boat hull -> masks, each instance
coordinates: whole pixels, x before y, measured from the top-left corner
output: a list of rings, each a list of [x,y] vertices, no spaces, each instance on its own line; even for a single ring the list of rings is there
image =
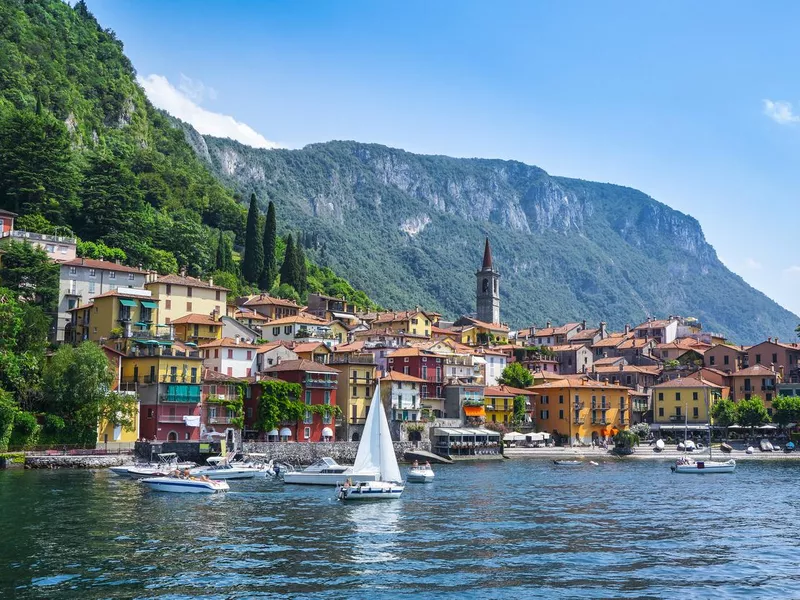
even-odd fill
[[[553,461],[556,466],[573,467],[581,466],[583,463],[582,461],[562,460],[555,460]]]
[[[401,484],[376,481],[349,486],[341,486],[337,488],[337,498],[343,501],[354,501],[387,500],[400,498],[405,486]]]
[[[410,468],[406,477],[406,481],[410,483],[429,483],[433,482],[435,475],[432,469],[416,468]]]
[[[200,480],[187,480],[170,477],[143,478],[140,482],[155,491],[177,493],[210,494],[221,492],[225,492],[229,490],[229,486],[226,482],[213,480],[206,481]]]
[[[191,476],[201,476],[205,475],[211,479],[218,480],[232,480],[251,479],[257,476],[257,470],[250,468],[239,469],[235,468],[229,469],[206,469],[208,470],[199,469],[190,471]]]
[[[673,467],[674,473],[685,474],[703,474],[726,473],[732,473],[735,471],[736,463],[734,460],[723,462],[699,461],[693,463],[685,464],[677,464]]]
[[[371,482],[376,481],[378,474],[355,474],[347,472],[339,473],[309,473],[300,471],[298,472],[288,472],[283,475],[283,482],[289,484],[314,485],[334,486],[348,479],[354,482]]]

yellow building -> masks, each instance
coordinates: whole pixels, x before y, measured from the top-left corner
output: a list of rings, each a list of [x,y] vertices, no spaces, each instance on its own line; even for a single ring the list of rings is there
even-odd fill
[[[132,427],[125,428],[115,423],[101,421],[98,425],[98,443],[106,444],[118,444],[122,443],[129,444],[139,439],[139,404],[137,401],[136,413],[133,418]],[[124,357],[123,353],[107,346],[101,346],[113,367],[115,372],[115,380],[113,390],[118,393],[137,396],[137,388],[136,384],[122,383],[122,361]]]
[[[332,350],[322,342],[303,342],[289,345],[292,351],[296,353],[299,358],[313,361],[322,364],[327,364],[333,354]]]
[[[337,439],[353,441],[353,437],[356,433],[359,440],[367,415],[367,410],[372,398],[376,376],[376,364],[372,353],[342,352],[336,352],[330,357],[328,365],[339,372],[336,401],[342,412],[342,417],[337,420]]]
[[[508,338],[509,330],[507,326],[500,324],[493,324],[487,323],[468,317],[462,317],[456,323],[452,330],[459,333],[458,341],[463,344],[473,346],[493,344],[508,344]]]
[[[372,321],[371,328],[376,329],[386,328],[396,332],[402,332],[427,338],[431,338],[431,330],[434,320],[438,315],[420,310],[411,310],[409,311],[391,312],[381,313]]]
[[[221,339],[223,326],[222,322],[218,321],[208,315],[192,313],[174,320],[170,323],[174,328],[174,332],[175,338],[181,341],[193,343],[199,345],[219,339]]]
[[[686,424],[699,426],[704,430],[709,421],[708,411],[717,400],[728,395],[728,388],[721,387],[702,378],[692,377],[679,378],[652,386],[653,418],[654,429],[666,430],[675,429],[683,429]]]
[[[486,386],[484,389],[484,399],[486,422],[512,423],[514,416],[514,398],[518,396],[524,396],[526,400],[526,405],[525,409],[526,417],[526,421],[529,421],[534,408],[534,398],[537,394],[529,390],[503,385],[497,386]]]
[[[342,321],[336,320],[330,321],[330,328],[332,337],[339,343],[348,343],[350,329]]]
[[[534,421],[537,431],[555,433],[578,444],[589,444],[594,440],[599,440],[612,435],[618,430],[625,428],[630,424],[630,412],[629,389],[623,386],[609,384],[584,377],[548,381],[528,388],[538,394],[535,402]]]
[[[205,281],[191,277],[179,275],[164,275],[145,283],[145,288],[151,292],[154,299],[159,300],[161,323],[169,325],[178,318],[191,314],[214,315],[218,318],[225,315],[228,289],[214,285],[213,280]]]
[[[70,323],[65,331],[65,338],[73,343],[89,340],[98,342],[114,338],[147,337],[168,333],[169,328],[159,324],[159,305],[157,300],[151,297],[149,292],[132,288],[120,288],[94,297],[89,304],[79,306],[69,311],[72,317]]]

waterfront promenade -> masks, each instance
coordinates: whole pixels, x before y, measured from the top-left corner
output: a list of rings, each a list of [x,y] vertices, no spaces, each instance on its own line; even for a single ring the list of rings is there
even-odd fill
[[[609,450],[588,447],[582,448],[559,447],[545,448],[533,448],[513,447],[505,449],[504,454],[509,459],[524,458],[559,459],[581,457],[593,460],[603,459],[622,460],[675,460],[685,453],[669,446],[660,452],[656,452],[652,446],[643,445],[636,448],[633,454],[621,456],[615,454]],[[768,452],[762,452],[756,448],[753,454],[748,454],[742,449],[735,448],[731,453],[723,453],[717,446],[713,446],[713,460],[720,460],[732,458],[738,461],[789,460],[800,460],[800,452],[794,452],[786,453],[782,451]],[[698,460],[708,459],[708,449],[702,449],[687,454]]]

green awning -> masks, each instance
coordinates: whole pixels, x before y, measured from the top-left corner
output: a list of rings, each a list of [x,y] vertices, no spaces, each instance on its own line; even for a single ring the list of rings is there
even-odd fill
[[[193,347],[197,347],[197,344],[192,342],[188,342],[184,344],[187,346]]]
[[[141,305],[146,308],[154,309],[158,309],[158,304],[155,302],[143,300],[140,300]]]
[[[148,345],[157,345],[158,343],[157,341],[153,340],[135,340],[136,343]]]
[[[157,344],[164,346],[169,346],[173,345],[173,342],[171,341],[160,340],[156,342],[159,343]]]
[[[119,301],[121,305],[128,307],[136,307],[137,305],[135,300],[126,299],[121,297]]]
[[[135,325],[143,328],[149,328],[149,324],[142,322],[137,322],[133,324]]]
[[[168,328],[172,326],[171,325],[165,324],[156,324],[156,327],[164,328]]]

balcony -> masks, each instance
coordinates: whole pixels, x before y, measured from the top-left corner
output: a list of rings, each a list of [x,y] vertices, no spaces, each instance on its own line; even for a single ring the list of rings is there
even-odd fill
[[[232,424],[234,418],[227,416],[210,416],[206,418],[208,424],[217,425],[227,425]]]
[[[574,403],[573,405],[573,409],[577,411],[585,408],[585,402],[581,402],[579,403]]]
[[[669,420],[672,422],[681,422],[685,420],[687,416],[683,415],[678,415],[672,414],[674,415],[669,415]]]
[[[608,423],[607,419],[603,418],[595,419],[594,417],[592,420],[592,424],[606,425]]]
[[[184,424],[184,416],[191,416],[189,415],[159,415],[158,420],[161,423]]]
[[[14,230],[0,234],[0,238],[7,237],[44,242],[67,244],[76,244],[77,242],[76,238],[63,236],[55,236],[30,232],[23,230]]]
[[[137,388],[138,384],[134,381],[124,381],[120,383],[115,391],[121,394],[130,394],[135,395],[137,392]]]
[[[576,417],[574,420],[574,424],[576,424],[580,425],[585,424],[585,418],[583,417]]]
[[[338,356],[334,355],[329,361],[329,364],[355,364],[370,365],[375,364],[375,362],[372,354],[355,354],[347,356]]]
[[[337,387],[337,379],[328,379],[312,378],[308,377],[303,380],[303,386],[310,388],[319,388],[332,389]]]
[[[205,398],[205,402],[210,404],[219,403],[228,403],[238,401],[238,394],[208,394]]]
[[[166,402],[191,403],[199,403],[201,399],[201,390],[199,385],[180,384],[178,385],[167,385],[167,393],[160,396],[160,402]]]

